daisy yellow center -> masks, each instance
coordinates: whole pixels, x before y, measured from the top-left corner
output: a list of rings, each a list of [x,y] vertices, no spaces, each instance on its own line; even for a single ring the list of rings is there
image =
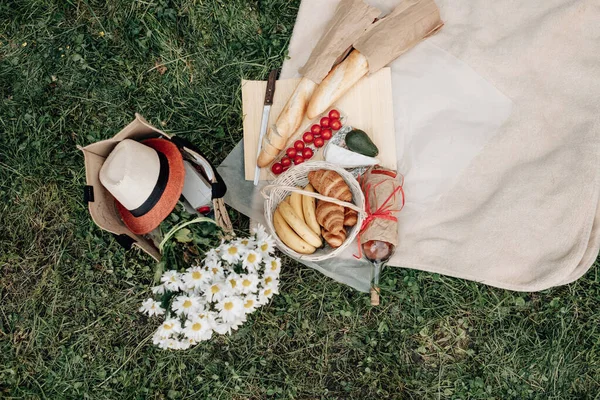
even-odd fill
[[[201,330],[202,328],[202,327],[201,323],[197,322],[193,324],[192,327],[191,327],[193,331],[197,331],[196,332]]]
[[[237,284],[237,281],[234,279],[230,279],[229,281],[230,283],[232,288],[235,288]]]
[[[155,309],[156,308],[156,304],[152,304],[150,307],[151,309]]]
[[[163,329],[167,330],[171,330],[173,328],[173,324],[170,324],[167,323],[163,324]]]
[[[224,309],[228,311],[232,310],[234,306],[235,305],[231,302],[226,302],[224,305]]]
[[[202,277],[202,273],[198,271],[194,271],[193,273],[192,271],[192,278],[196,280],[201,279]]]
[[[233,255],[237,254],[238,250],[237,247],[231,247],[228,249],[228,253],[231,255]]]
[[[170,279],[171,282],[176,282],[175,276],[171,276]]]
[[[272,282],[273,280],[273,278],[269,276],[265,278],[265,283],[268,284]]]
[[[247,261],[251,263],[254,263],[256,260],[256,255],[254,254],[249,254],[247,258]]]
[[[219,286],[215,285],[211,286],[211,293],[214,294],[218,293],[220,290]]]
[[[272,261],[271,264],[271,268],[273,271],[277,270],[278,266],[276,261]]]
[[[264,252],[268,250],[268,244],[266,243],[264,244],[262,244],[260,248],[262,252],[263,251]]]
[[[252,307],[254,303],[254,301],[250,299],[249,300],[248,299],[244,305],[245,309],[246,307],[247,309]]]
[[[245,246],[247,246],[249,242],[247,239],[245,239],[240,242]]]
[[[183,307],[186,308],[190,308],[192,306],[192,302],[189,300],[185,300],[183,304]]]
[[[266,289],[268,290],[265,290],[264,294],[265,296],[269,296],[270,295],[272,291],[271,289]]]
[[[242,286],[247,287],[249,287],[250,286],[252,282],[250,280],[246,279],[244,279],[242,283]]]
[[[215,267],[212,268],[212,272],[215,276],[219,271],[219,269]]]

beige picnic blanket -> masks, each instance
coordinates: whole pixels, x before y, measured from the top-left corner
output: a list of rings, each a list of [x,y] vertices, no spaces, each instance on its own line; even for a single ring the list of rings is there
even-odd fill
[[[600,176],[600,5],[597,0],[531,0],[518,2],[511,0],[437,0],[445,26],[441,31],[392,63],[395,120],[399,171],[405,175],[406,207],[399,216],[399,245],[390,265],[434,272],[519,291],[536,291],[571,282],[582,276],[595,262],[600,246],[599,180]],[[290,58],[283,67],[282,78],[293,77],[306,60],[339,0],[303,0],[289,48]],[[353,249],[349,249],[342,259],[311,265],[325,274],[360,290],[368,290],[369,265],[352,258]],[[259,221],[258,202],[239,204],[231,197],[229,203]],[[463,71],[452,87],[453,76],[427,72],[440,63],[448,63],[447,71]],[[226,180],[234,178],[235,158],[227,158],[220,169]],[[413,94],[428,90],[431,98],[413,103],[402,95],[406,91]],[[388,12],[399,0],[371,0],[366,2]],[[446,92],[437,100],[431,79],[437,79]],[[472,97],[472,101],[453,103],[447,91],[452,89],[458,98]],[[436,110],[434,115],[427,115],[428,106]]]

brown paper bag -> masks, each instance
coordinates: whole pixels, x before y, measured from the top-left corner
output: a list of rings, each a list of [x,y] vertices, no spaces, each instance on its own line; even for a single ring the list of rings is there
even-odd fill
[[[372,240],[376,240],[390,243],[396,247],[398,244],[398,223],[395,214],[401,210],[404,204],[404,193],[402,189],[402,178],[394,171],[378,166],[374,166],[365,172],[359,179],[365,198],[365,210],[367,214],[360,231],[360,245]]]
[[[391,62],[417,44],[422,40],[438,31],[443,26],[438,7],[433,0],[404,0],[389,14],[369,27],[366,31],[354,44],[354,48],[366,57],[368,61],[370,73],[374,73]]]
[[[354,42],[358,39],[380,14],[380,10],[367,4],[362,0],[342,0],[339,5],[325,33],[320,39],[313,50],[307,62],[299,71],[303,76],[310,79],[317,84],[321,82],[335,64],[345,57]]]

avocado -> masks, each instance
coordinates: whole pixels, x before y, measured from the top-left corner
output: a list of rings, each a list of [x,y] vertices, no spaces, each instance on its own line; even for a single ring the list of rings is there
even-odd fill
[[[370,157],[376,157],[379,153],[378,149],[368,136],[363,130],[355,129],[347,133],[345,140],[348,149],[357,153]]]

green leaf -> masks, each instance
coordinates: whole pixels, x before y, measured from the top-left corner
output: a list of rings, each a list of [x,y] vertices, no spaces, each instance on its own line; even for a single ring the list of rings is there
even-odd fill
[[[190,230],[186,228],[183,228],[176,232],[174,236],[175,240],[182,243],[188,243],[192,241],[193,239],[192,234]]]
[[[515,304],[518,306],[524,306],[526,302],[524,301],[526,300],[521,297],[517,297],[515,300]]]

